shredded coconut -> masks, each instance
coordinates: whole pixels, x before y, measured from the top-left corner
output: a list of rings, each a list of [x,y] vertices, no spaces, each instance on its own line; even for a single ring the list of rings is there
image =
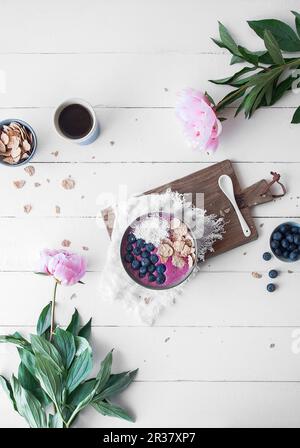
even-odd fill
[[[158,246],[163,239],[168,237],[169,223],[168,221],[158,216],[154,216],[147,218],[140,221],[134,226],[134,235],[138,238],[145,239],[146,243],[150,243],[150,242],[156,246]]]

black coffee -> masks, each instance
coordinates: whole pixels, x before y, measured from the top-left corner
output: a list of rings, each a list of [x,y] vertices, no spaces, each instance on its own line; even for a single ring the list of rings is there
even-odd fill
[[[63,134],[69,138],[74,139],[79,139],[86,136],[92,128],[93,124],[93,118],[88,110],[83,106],[79,104],[72,104],[65,107],[61,112],[58,118],[58,124]]]

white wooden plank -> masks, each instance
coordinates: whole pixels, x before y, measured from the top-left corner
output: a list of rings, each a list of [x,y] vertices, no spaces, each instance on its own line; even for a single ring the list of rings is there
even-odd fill
[[[104,207],[119,198],[123,199],[182,177],[209,166],[207,163],[173,163],[169,164],[161,163],[154,164],[146,163],[141,164],[131,163],[101,164],[89,163],[80,164],[60,163],[35,163],[35,174],[31,177],[24,171],[24,167],[2,168],[0,183],[0,195],[1,201],[0,216],[20,217],[41,217],[46,216],[53,217],[57,216],[55,205],[60,205],[60,217],[96,217]],[[254,208],[253,215],[258,217],[271,216],[300,216],[299,205],[300,191],[299,164],[273,163],[260,164],[246,163],[235,163],[234,166],[240,181],[241,187],[245,188],[264,178],[271,180],[270,171],[277,170],[282,176],[282,180],[288,188],[288,193],[285,197]],[[75,181],[75,187],[71,190],[67,190],[62,187],[62,181],[70,177]],[[24,188],[18,189],[13,185],[15,180],[26,180]],[[24,204],[32,204],[32,212],[27,216],[24,212]],[[281,192],[280,188],[274,188],[274,192]]]
[[[181,125],[177,119],[173,108],[153,109],[149,108],[109,109],[97,108],[96,112],[102,128],[100,138],[90,145],[85,147],[81,147],[58,136],[53,126],[53,108],[38,109],[32,108],[17,108],[13,109],[0,109],[1,119],[10,117],[23,119],[32,125],[38,136],[38,148],[32,162],[168,162],[215,162],[231,156],[236,161],[249,162],[265,162],[269,161],[300,162],[300,157],[297,143],[300,130],[298,126],[290,124],[293,109],[277,108],[265,109],[257,112],[249,121],[241,115],[233,119],[233,110],[227,110],[226,115],[232,118],[223,123],[223,132],[220,137],[220,145],[217,151],[209,154],[205,151],[195,151],[189,147],[182,133]],[[273,134],[277,138],[270,138]],[[54,155],[58,150],[58,156]]]
[[[28,217],[23,219],[9,218],[0,220],[1,231],[0,236],[0,271],[31,271],[35,270],[39,252],[42,248],[60,248],[63,240],[69,240],[71,244],[69,249],[83,254],[88,257],[88,268],[92,271],[100,271],[105,261],[106,253],[109,248],[109,240],[107,232],[102,226],[102,221],[91,218],[68,218],[50,219],[46,217],[32,219]],[[262,258],[263,251],[269,250],[269,238],[271,233],[279,223],[285,222],[287,218],[261,218],[256,220],[260,237],[258,240],[208,260],[201,268],[205,271],[225,272],[240,271],[264,271],[273,266],[285,271],[290,270],[299,271],[299,263],[287,264],[273,259],[272,263],[266,263]],[[84,250],[83,246],[88,248],[88,251]]]
[[[266,286],[269,280],[266,272],[262,272],[262,279],[254,279],[250,273],[214,273],[202,272],[187,285],[183,296],[177,299],[175,306],[170,307],[160,315],[156,322],[154,327],[165,327],[166,337],[172,335],[171,327],[199,326],[210,327],[239,326],[243,327],[272,326],[291,326],[296,327],[300,324],[299,319],[300,307],[298,290],[299,280],[299,273],[290,274],[282,271],[279,278],[275,281],[278,287],[276,293],[271,294],[266,291]],[[76,285],[72,287],[59,288],[56,314],[57,320],[61,325],[67,325],[75,307],[79,309],[83,324],[92,316],[94,326],[142,326],[143,324],[133,312],[126,310],[121,300],[110,302],[99,289],[99,273],[89,273],[84,277],[85,285]],[[53,280],[30,273],[2,272],[0,276],[3,305],[0,317],[0,325],[19,326],[35,325],[41,310],[51,299],[53,287]]]
[[[18,32],[12,34],[8,21],[4,21],[1,28],[0,36],[5,45],[0,52],[147,52],[158,52],[177,51],[181,52],[220,51],[210,40],[211,35],[217,37],[217,19],[224,22],[240,44],[249,45],[251,49],[262,49],[263,44],[246,24],[246,20],[275,17],[287,21],[292,25],[293,19],[289,11],[298,9],[298,0],[282,0],[263,2],[256,0],[248,1],[228,0],[224,2],[216,0],[205,3],[194,0],[168,0],[147,2],[147,0],[114,0],[106,1],[89,0],[88,4],[82,0],[76,2],[69,0],[63,2],[56,0],[42,5],[38,0],[29,0],[25,2],[18,0],[13,3],[5,1],[1,7],[3,17],[14,16],[14,25]],[[23,20],[30,13],[30,21]],[[16,7],[19,13],[15,14]],[[34,33],[32,28],[34,22]]]
[[[208,92],[217,102],[232,88],[214,85],[207,80],[223,78],[233,73],[237,70],[229,65],[230,57],[226,55],[202,54],[197,55],[191,54],[184,55],[172,54],[120,54],[82,54],[2,55],[1,60],[1,68],[5,73],[7,82],[6,93],[1,95],[1,107],[27,107],[31,106],[40,107],[55,107],[67,98],[82,97],[95,106],[126,107],[173,107],[176,101],[177,92],[186,87],[192,87]],[[292,93],[286,96],[276,105],[297,107],[299,103],[299,95]],[[23,70],[20,77],[20,69],[23,65],[31,70]]]
[[[94,374],[98,371],[99,362],[112,347],[114,347],[114,372],[140,367],[136,380],[141,381],[176,381],[180,380],[193,381],[299,381],[300,356],[293,353],[292,348],[293,341],[291,328],[168,328],[134,327],[100,328],[93,328],[92,344],[94,348]],[[8,375],[15,364],[18,356],[15,347],[1,344],[0,359],[1,370],[4,375]],[[0,334],[9,334],[18,328],[0,327]],[[25,335],[36,330],[30,327],[25,329],[19,328],[20,332]]]
[[[300,397],[300,385],[293,383],[212,383],[162,382],[135,383],[114,401],[126,408],[137,418],[135,423],[129,423],[125,421],[102,416],[91,408],[86,408],[81,414],[74,427],[95,428],[103,427],[110,428],[164,428],[178,428],[209,427],[216,428],[221,427],[266,428],[286,427],[292,428],[299,427]],[[2,404],[2,411],[0,417],[0,428],[9,428],[26,427],[26,422],[14,411],[4,392],[0,389],[0,400]]]

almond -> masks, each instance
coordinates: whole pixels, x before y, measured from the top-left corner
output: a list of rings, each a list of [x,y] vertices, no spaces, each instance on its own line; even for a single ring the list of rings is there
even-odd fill
[[[0,151],[1,153],[5,153],[6,152],[6,148],[5,144],[1,141],[0,142]]]
[[[9,141],[9,138],[7,134],[3,132],[1,134],[1,140],[5,146],[6,145],[7,145]]]

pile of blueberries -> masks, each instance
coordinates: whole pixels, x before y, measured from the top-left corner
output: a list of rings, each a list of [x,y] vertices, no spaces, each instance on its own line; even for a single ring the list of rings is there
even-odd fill
[[[152,243],[147,243],[142,239],[137,239],[133,233],[128,233],[127,240],[126,253],[124,257],[124,261],[129,264],[134,271],[138,271],[138,274],[140,278],[148,277],[149,282],[153,283],[155,282],[161,286],[166,280],[165,274],[166,269],[166,265],[162,263],[158,263],[159,257],[154,253],[155,247]]]
[[[271,237],[271,241],[270,245],[275,255],[284,259],[288,261],[297,261],[300,257],[300,227],[295,226],[287,224],[282,224],[272,233]]]

